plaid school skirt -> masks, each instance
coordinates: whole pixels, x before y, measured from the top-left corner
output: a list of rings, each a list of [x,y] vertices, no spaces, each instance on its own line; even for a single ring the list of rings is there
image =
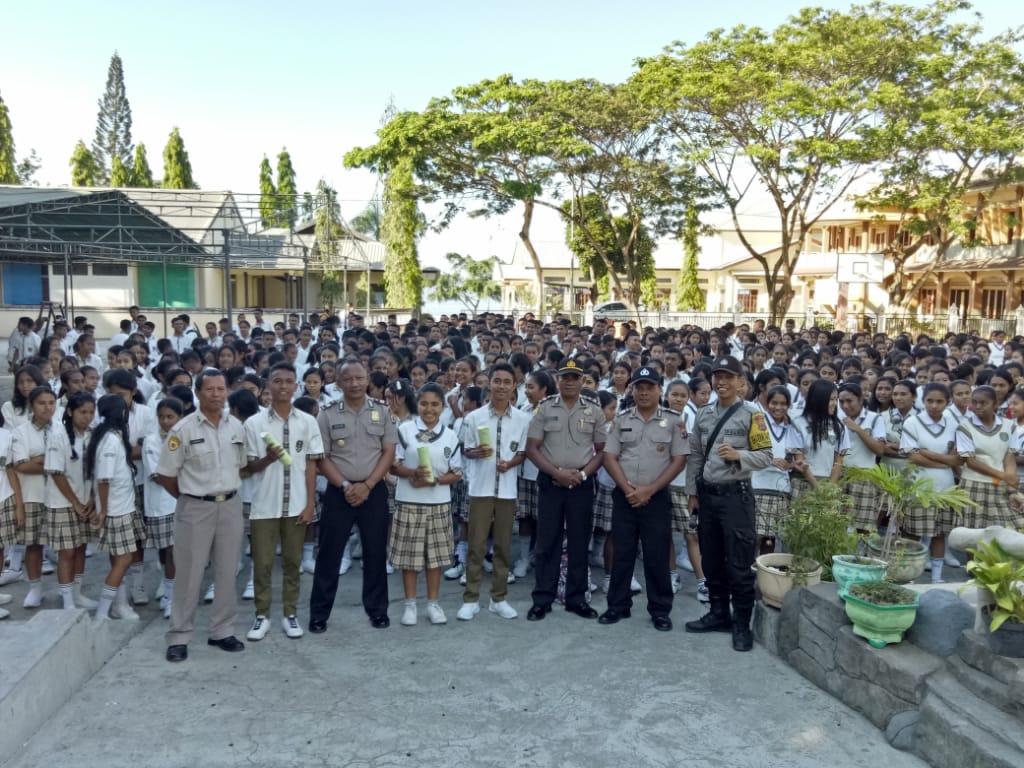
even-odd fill
[[[389,538],[390,563],[397,569],[417,571],[444,567],[450,565],[454,546],[451,521],[451,509],[449,504],[419,504],[397,501]]]
[[[997,525],[1016,530],[1024,529],[1024,513],[1016,512],[1009,506],[1010,488],[1003,483],[996,485],[988,481],[961,480],[960,486],[978,506],[964,509],[960,518],[956,521],[957,525],[973,528],[981,528]]]
[[[786,494],[761,491],[754,489],[756,531],[758,536],[769,538],[776,538],[779,534],[779,526],[782,519],[789,509],[790,497]]]
[[[882,501],[878,488],[869,481],[855,480],[847,484],[845,491],[850,499],[848,511],[852,526],[861,530],[874,530],[877,526],[877,520]]]
[[[685,486],[670,486],[668,488],[670,494],[672,513],[672,530],[676,532],[696,532],[696,515],[691,516],[688,507],[689,495],[686,491]]]
[[[518,498],[516,520],[527,519],[536,519],[538,507],[538,488],[536,480],[530,480],[519,476],[517,485],[518,489]]]
[[[5,548],[17,544],[17,531],[15,515],[15,497],[12,495],[0,504],[0,548]]]
[[[161,550],[174,546],[174,536],[175,514],[161,516],[144,516],[144,526],[146,547]],[[249,526],[248,504],[244,504],[246,528]]]
[[[48,510],[43,503],[25,503],[25,524],[23,528],[17,530],[16,535],[17,539],[16,543],[28,546],[48,544]],[[13,515],[13,503],[12,505],[12,517]]]
[[[594,530],[610,532],[612,528],[613,502],[612,493],[614,488],[605,486],[597,482],[594,497],[593,526]]]
[[[451,515],[461,522],[468,522],[468,503],[467,486],[465,480],[461,480],[451,485],[451,502],[450,507]]]
[[[113,517],[107,516],[102,527],[99,532],[98,541],[99,548],[115,556],[131,554],[137,551],[139,547],[138,542],[145,540],[146,536],[142,517],[132,513]]]
[[[88,537],[88,524],[78,517],[72,507],[49,509],[49,525],[48,540],[50,548],[55,551],[72,550],[87,543]]]

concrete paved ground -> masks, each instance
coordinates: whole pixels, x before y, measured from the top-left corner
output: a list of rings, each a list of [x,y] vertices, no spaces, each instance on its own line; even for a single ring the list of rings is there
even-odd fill
[[[371,629],[358,603],[361,574],[358,563],[343,579],[328,633],[289,641],[276,622],[268,638],[231,655],[205,644],[206,608],[201,608],[188,662],[173,665],[163,660],[165,623],[152,605],[139,609],[148,624],[15,755],[6,755],[12,768],[43,765],[85,768],[125,765],[164,766],[486,766],[695,766],[817,768],[824,763],[850,768],[924,766],[917,758],[890,748],[879,730],[759,647],[747,655],[732,652],[728,635],[694,636],[682,632],[682,623],[701,614],[690,576],[676,602],[673,633],[653,631],[640,598],[632,619],[608,628],[558,610],[537,624],[525,621],[533,575],[510,588],[510,600],[524,615],[510,622],[484,611],[471,623],[454,619],[461,597],[455,582],[444,582],[442,599],[449,625],[402,627],[399,576],[391,577],[391,629]],[[251,603],[243,603],[236,632],[242,638],[251,619]],[[91,558],[89,582],[102,564]],[[303,576],[303,600],[307,599],[311,578]],[[22,584],[4,588],[21,596]],[[603,594],[593,604],[603,610]]]

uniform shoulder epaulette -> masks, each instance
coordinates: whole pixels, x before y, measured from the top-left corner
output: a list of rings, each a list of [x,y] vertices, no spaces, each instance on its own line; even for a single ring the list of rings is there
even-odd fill
[[[321,412],[330,410],[336,408],[339,410],[342,408],[341,401],[332,400],[327,404],[320,408]]]
[[[375,398],[368,397],[367,400],[372,404],[382,407],[387,407],[386,401]]]
[[[538,405],[551,401],[552,402],[556,402],[560,401],[560,395],[556,393],[556,394],[549,395],[543,398],[539,401]]]
[[[674,415],[678,417],[682,417],[682,412],[662,405],[662,411]]]
[[[707,411],[714,408],[715,403],[708,403],[699,407],[697,410],[697,414]]]
[[[749,401],[743,401],[743,410],[749,413],[755,414],[762,413],[761,409],[759,407],[755,402]]]
[[[598,398],[587,395],[581,394],[578,399],[588,403],[593,404],[600,406],[600,402]]]

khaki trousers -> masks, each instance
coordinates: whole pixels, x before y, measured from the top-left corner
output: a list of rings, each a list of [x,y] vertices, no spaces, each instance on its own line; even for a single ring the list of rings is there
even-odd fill
[[[272,573],[277,544],[281,543],[281,561],[283,576],[282,599],[283,617],[295,615],[300,586],[300,570],[307,525],[297,524],[297,517],[250,520],[255,604],[255,615],[268,617],[272,600]]]
[[[491,583],[491,597],[496,603],[505,600],[510,562],[510,554],[513,526],[516,514],[517,500],[491,497],[470,497],[468,501],[468,551],[466,573],[467,582],[463,602],[479,602],[482,573],[482,564],[486,554],[488,534],[493,538],[493,571]]]
[[[177,502],[175,514],[175,557],[176,575],[169,632],[165,633],[167,645],[187,645],[192,637],[195,614],[201,594],[204,571],[208,562],[213,561],[215,593],[210,615],[208,637],[217,641],[233,635],[237,614],[236,570],[243,531],[242,502],[237,494],[225,502],[209,502],[181,495]]]

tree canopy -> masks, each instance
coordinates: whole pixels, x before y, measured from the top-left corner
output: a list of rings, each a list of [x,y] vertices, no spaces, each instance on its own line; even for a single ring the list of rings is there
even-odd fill
[[[418,208],[417,193],[413,178],[412,163],[409,158],[403,158],[387,175],[384,186],[383,213],[380,230],[382,241],[385,247],[385,264],[384,277],[387,305],[391,307],[409,307],[418,312],[422,302],[422,276],[417,249],[417,241],[425,227],[424,219]]]
[[[458,301],[470,312],[475,315],[480,304],[485,299],[496,301],[501,298],[501,285],[493,280],[493,272],[497,260],[494,256],[478,260],[469,256],[452,252],[447,254],[448,269],[442,272],[434,284],[432,294],[435,299],[442,301]]]
[[[19,178],[16,167],[15,147],[12,128],[8,108],[0,96],[0,184],[19,184]]]
[[[131,169],[133,148],[131,131],[132,125],[131,109],[126,94],[124,79],[123,63],[119,54],[115,51],[110,60],[104,94],[98,101],[98,113],[94,140],[92,146],[92,154],[95,160],[98,180],[105,184],[112,176],[114,158],[119,158],[124,169]],[[127,177],[122,174],[122,180],[126,181]]]
[[[151,188],[155,186],[153,175],[148,160],[145,144],[140,142],[136,147],[131,169],[131,177],[130,186],[137,188]]]
[[[91,152],[82,140],[79,140],[75,147],[69,162],[71,169],[71,182],[73,186],[96,186],[98,182],[98,170],[96,162]]]
[[[276,223],[278,227],[289,228],[294,226],[298,218],[299,203],[295,172],[287,149],[282,149],[277,158],[277,186]]]
[[[161,186],[166,189],[199,189],[192,176],[192,170],[188,154],[178,128],[174,127],[163,152],[164,174]]]
[[[259,167],[259,208],[261,223],[264,228],[275,226],[277,197],[277,191],[274,183],[272,170],[268,158],[264,155]]]

